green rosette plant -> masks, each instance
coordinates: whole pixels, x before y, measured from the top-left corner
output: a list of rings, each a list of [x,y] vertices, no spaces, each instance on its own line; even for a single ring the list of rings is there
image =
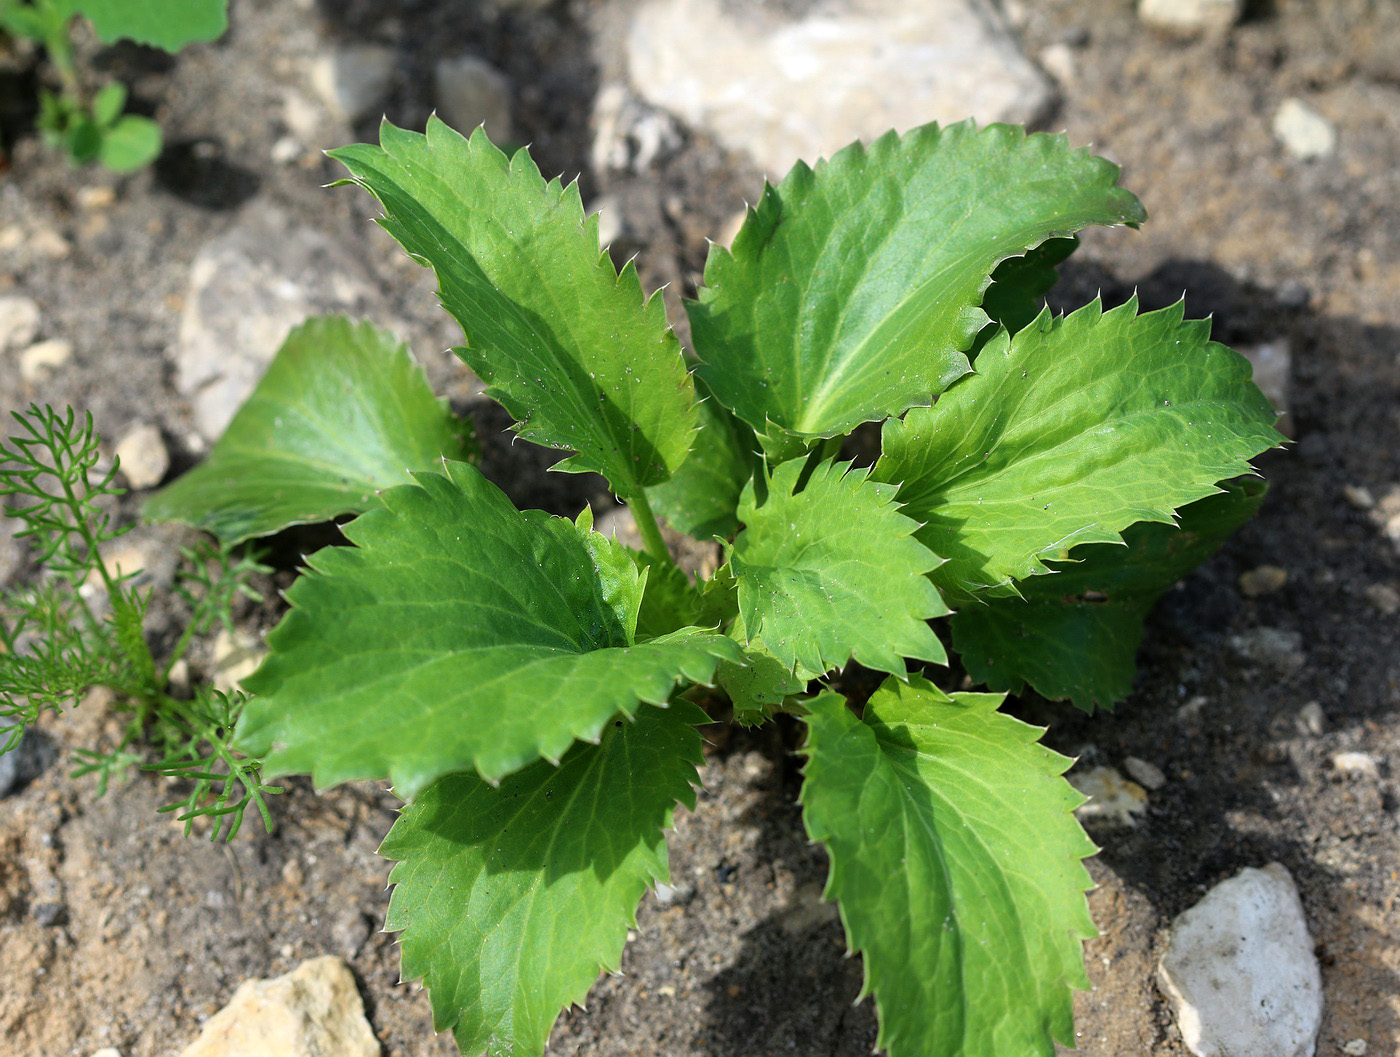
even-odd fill
[[[1144,213],[1111,164],[1052,137],[1002,125],[927,127],[852,146],[765,189],[730,248],[712,247],[698,299],[687,305],[695,349],[688,360],[630,263],[615,271],[574,186],[544,180],[525,151],[506,157],[480,130],[465,139],[434,118],[423,135],[384,124],[379,142],[332,153],[383,208],[382,224],[414,259],[436,271],[442,303],[466,334],[458,353],[514,418],[520,438],[573,453],[555,469],[599,472],[635,515],[643,551],[594,533],[587,509],[575,521],[517,508],[470,464],[442,448],[436,410],[403,414],[424,427],[406,447],[407,424],[347,443],[337,423],[351,390],[313,380],[344,356],[345,324],[328,324],[294,371],[277,364],[205,466],[155,500],[149,511],[239,538],[346,511],[349,543],[313,554],[250,690],[234,743],[271,773],[309,772],[319,784],[387,778],[406,805],[382,849],[395,863],[387,927],[402,932],[404,975],[426,981],[439,1029],[452,1029],[464,1054],[539,1054],[561,1009],[583,999],[600,970],[616,969],[640,896],[667,875],[665,836],[676,804],[693,805],[705,703],[728,698],[744,724],[790,712],[805,726],[804,823],[831,855],[829,886],[880,1013],[879,1044],[896,1057],[1046,1055],[1071,1038],[1072,989],[1086,986],[1080,942],[1091,934],[1083,859],[1095,851],[1072,814],[1081,799],[1062,777],[1070,762],[1039,744],[1040,732],[1000,710],[1004,691],[1030,687],[1089,709],[1126,696],[1144,617],[1157,596],[1211,553],[1259,504],[1249,460],[1281,440],[1246,363],[1175,306],[1143,314],[1135,302],[1053,316],[1041,302],[1081,228],[1139,224]],[[719,570],[697,582],[675,567],[659,524],[720,543]],[[947,693],[929,680],[949,638],[974,678],[998,692]],[[831,677],[853,661],[887,677],[869,700],[846,700]],[[872,466],[846,460],[842,443],[864,423],[882,423],[882,452]],[[409,406],[391,384],[354,387],[358,419]],[[334,457],[316,458],[310,422],[324,424]],[[345,468],[357,451],[379,471],[354,476]],[[300,486],[284,489],[290,459]]]

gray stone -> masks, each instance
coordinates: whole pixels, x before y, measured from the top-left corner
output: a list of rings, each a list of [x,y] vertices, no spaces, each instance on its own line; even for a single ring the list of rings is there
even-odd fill
[[[1138,7],[1139,17],[1149,24],[1161,29],[1182,33],[1227,29],[1235,24],[1243,14],[1245,0],[1140,0]]]
[[[433,70],[438,115],[449,125],[465,135],[483,124],[492,141],[498,144],[511,140],[514,136],[510,110],[510,85],[505,75],[488,63],[475,56],[460,56],[440,60]]]
[[[197,432],[206,440],[217,440],[240,405],[250,393],[290,330],[312,315],[335,311],[356,315],[377,315],[378,295],[362,264],[340,243],[293,220],[280,209],[261,201],[248,208],[235,226],[198,250],[192,265],[175,349],[176,385],[191,403]]]
[[[1285,338],[1253,346],[1243,346],[1239,350],[1251,364],[1252,379],[1280,416],[1276,427],[1286,435],[1291,436],[1293,432],[1289,413],[1290,405],[1292,361],[1290,344]]]
[[[38,924],[43,927],[56,927],[64,923],[67,919],[67,908],[65,904],[54,902],[41,902],[34,905],[31,909],[31,915]]]
[[[392,49],[377,45],[354,45],[317,56],[311,63],[308,73],[310,84],[326,106],[338,117],[353,122],[379,113],[395,72],[396,56]]]
[[[1032,122],[1046,112],[1054,97],[1048,78],[1023,55],[1003,17],[988,0],[848,0],[816,6],[796,18],[716,0],[647,0],[634,13],[624,44],[627,73],[637,94],[732,148],[748,152],[770,176],[782,176],[798,158],[812,162],[858,139],[873,139],[892,128],[902,131],[932,121],[951,123],[971,116],[984,124],[995,121]]]
[[[41,319],[41,313],[38,304],[30,298],[19,295],[0,296],[0,352],[8,352],[24,348],[32,344],[38,335]]]
[[[1331,123],[1322,115],[1302,101],[1296,98],[1288,98],[1278,107],[1271,126],[1275,136],[1294,157],[1303,160],[1320,158],[1332,154],[1336,147],[1336,132]]]
[[[348,966],[340,958],[325,956],[307,961],[291,972],[272,980],[249,980],[240,985],[229,1004],[206,1022],[198,1038],[182,1052],[181,1057],[240,1057],[251,1054],[285,1057],[379,1057],[381,1048],[364,1014],[363,1004]]]
[[[593,136],[590,158],[594,172],[644,172],[674,154],[683,145],[683,137],[673,117],[667,112],[650,105],[628,89],[626,85],[613,81],[603,85],[596,94],[591,117]]]
[[[11,794],[43,773],[57,758],[57,749],[40,731],[32,729],[22,735],[17,745],[8,751],[0,754],[0,798]],[[0,749],[8,743],[14,724],[7,719],[0,719]]]
[[[696,886],[689,882],[682,882],[676,885],[658,883],[654,890],[656,903],[661,906],[679,906],[684,905],[692,901],[696,894]]]
[[[1096,766],[1086,770],[1074,769],[1067,775],[1067,779],[1076,790],[1088,799],[1075,810],[1080,819],[1092,819],[1111,824],[1135,826],[1139,815],[1148,807],[1148,792],[1136,782],[1125,778],[1117,769],[1107,766]]]
[[[1247,868],[1213,888],[1198,904],[1181,914],[1172,925],[1170,940],[1159,967],[1159,981],[1171,1004],[1185,1044],[1198,1057],[1313,1057],[1323,1010],[1321,978],[1301,902],[1291,876],[1282,865],[1273,862],[1262,869]]]
[[[1295,671],[1302,667],[1306,660],[1301,633],[1272,627],[1258,627],[1230,637],[1230,644],[1239,655],[1250,661],[1267,665],[1285,674]]]

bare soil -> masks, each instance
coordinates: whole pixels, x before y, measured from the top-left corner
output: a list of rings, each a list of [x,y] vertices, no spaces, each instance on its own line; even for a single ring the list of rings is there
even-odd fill
[[[1090,716],[1030,697],[1011,707],[1049,728],[1048,743],[1091,764],[1147,759],[1167,776],[1134,826],[1090,822],[1099,845],[1091,907],[1104,935],[1087,946],[1094,991],[1079,996],[1079,1049],[1092,1057],[1186,1054],[1152,976],[1172,918],[1241,867],[1281,861],[1298,881],[1322,965],[1327,1007],[1318,1053],[1365,1039],[1368,1054],[1400,1054],[1400,634],[1382,588],[1400,589],[1400,554],[1347,485],[1381,499],[1400,482],[1400,9],[1384,0],[1262,1],[1228,34],[1183,40],[1147,31],[1126,0],[1049,0],[1016,8],[1029,55],[1053,46],[1073,65],[1048,126],[1117,160],[1152,217],[1141,232],[1094,232],[1066,269],[1055,306],[1139,296],[1151,308],[1185,297],[1190,315],[1212,315],[1217,338],[1241,347],[1285,340],[1291,346],[1293,447],[1260,460],[1273,489],[1261,516],[1167,598],[1150,623],[1135,694],[1114,713]],[[326,159],[274,164],[286,91],[303,92],[310,58],[333,41],[374,41],[396,49],[399,66],[385,110],[400,125],[421,127],[430,107],[432,63],[443,55],[475,51],[512,78],[517,125],[547,173],[580,174],[586,198],[608,191],[625,198],[644,281],[674,298],[694,288],[709,236],[760,190],[753,171],[696,134],[657,169],[623,180],[588,171],[588,111],[601,69],[588,40],[597,11],[589,0],[516,5],[236,0],[228,36],[170,59],[140,49],[84,47],[87,60],[130,81],[137,106],[158,116],[170,144],[154,168],[127,178],[70,168],[23,132],[35,74],[21,55],[0,71],[0,125],[11,154],[0,195],[0,290],[34,298],[44,311],[44,334],[73,342],[73,361],[38,385],[23,382],[14,358],[0,362],[0,393],[7,408],[37,400],[89,409],[109,439],[141,420],[160,424],[181,468],[197,457],[169,358],[193,254],[255,198],[274,202],[351,245],[373,271],[435,381],[457,398],[473,390],[421,278],[367,218],[372,206],[355,190],[322,190],[338,173]],[[449,1037],[433,1039],[426,995],[398,980],[394,938],[381,932],[388,866],[374,854],[396,805],[379,787],[359,784],[318,795],[300,781],[275,804],[277,832],[250,831],[228,848],[189,838],[155,809],[171,797],[161,780],[141,774],[97,800],[90,780],[68,778],[72,750],[114,737],[112,718],[97,699],[42,728],[55,762],[0,806],[0,1051],[23,1057],[82,1055],[113,1045],[126,1057],[175,1055],[245,977],[275,975],[316,954],[343,954],[355,972],[386,1057],[455,1053]],[[876,1021],[832,910],[819,902],[825,857],[801,836],[795,730],[782,724],[754,735],[715,726],[698,811],[681,815],[672,845],[675,883],[688,896],[664,907],[647,897],[620,976],[600,981],[587,1007],[560,1019],[551,1052],[608,1055],[855,1055],[871,1051]],[[550,458],[503,439],[504,419],[471,404],[486,445],[485,468],[520,503],[567,513],[605,500],[595,481],[542,473]],[[1270,131],[1275,109],[1290,95],[1305,99],[1337,128],[1336,154],[1307,162],[1290,157]],[[1262,627],[1301,635],[1302,664],[1247,660],[1231,639]],[[1240,591],[1239,576],[1265,563],[1288,571],[1283,588],[1255,598]],[[1379,774],[1344,776],[1330,762],[1343,750],[1374,754]],[[0,575],[26,575],[16,549],[0,537]],[[182,534],[162,528],[144,536],[150,552],[169,552]],[[373,126],[329,129],[324,147],[373,135]],[[263,631],[277,616],[271,605],[240,613],[249,630]],[[175,611],[153,612],[153,633],[169,636]],[[308,537],[281,541],[288,570]]]

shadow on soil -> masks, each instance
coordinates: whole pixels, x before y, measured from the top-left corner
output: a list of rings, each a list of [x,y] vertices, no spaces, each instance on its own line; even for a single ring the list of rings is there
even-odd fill
[[[1088,716],[1031,695],[1010,703],[1015,714],[1051,729],[1045,740],[1059,751],[1119,767],[1128,755],[1154,762],[1169,778],[1135,828],[1089,826],[1105,866],[1148,899],[1156,914],[1156,932],[1133,940],[1159,955],[1165,927],[1214,884],[1248,867],[1279,861],[1294,875],[1315,932],[1330,918],[1349,942],[1347,951],[1318,950],[1325,975],[1336,958],[1363,959],[1368,976],[1395,994],[1400,980],[1381,957],[1391,941],[1361,920],[1342,889],[1366,874],[1346,864],[1379,853],[1393,841],[1397,803],[1386,780],[1343,779],[1328,762],[1339,749],[1372,746],[1379,730],[1395,731],[1400,685],[1393,619],[1384,619],[1363,600],[1366,586],[1397,581],[1397,556],[1366,513],[1344,499],[1344,484],[1368,487],[1377,497],[1400,476],[1400,446],[1380,439],[1396,435],[1400,390],[1400,333],[1309,311],[1306,290],[1275,293],[1237,280],[1208,263],[1171,261],[1134,285],[1072,261],[1051,304],[1058,311],[1073,310],[1101,292],[1107,308],[1138,292],[1144,311],[1172,304],[1187,290],[1187,315],[1213,315],[1215,338],[1236,347],[1286,340],[1292,348],[1291,408],[1296,445],[1258,460],[1272,490],[1261,515],[1234,537],[1218,555],[1166,596],[1148,622],[1135,695],[1112,715]],[[862,977],[856,960],[846,958],[839,922],[806,918],[788,908],[749,931],[742,954],[711,983],[706,1022],[696,1038],[707,1052],[742,1057],[778,1051],[842,1054],[868,1053],[875,1039],[873,1002],[851,1007]],[[825,879],[824,855],[806,844],[796,801],[801,782],[796,728],[742,735],[745,748],[763,748],[782,778],[767,804],[744,821],[760,829],[759,845],[772,859],[819,883]],[[1303,662],[1295,667],[1248,661],[1231,646],[1231,637],[1254,628],[1277,628],[1301,635]],[[1280,591],[1250,599],[1235,586],[1241,573],[1262,564],[1280,565],[1290,576]],[[1307,730],[1298,712],[1315,700],[1326,718],[1324,731]],[[1383,1014],[1373,1028],[1400,1038],[1400,1022]],[[1384,891],[1355,892],[1370,906],[1385,906]],[[1385,881],[1372,869],[1369,884]]]

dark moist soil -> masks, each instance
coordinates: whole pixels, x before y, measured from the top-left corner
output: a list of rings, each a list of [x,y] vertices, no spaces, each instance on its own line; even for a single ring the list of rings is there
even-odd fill
[[[1400,648],[1380,587],[1400,588],[1396,549],[1343,489],[1384,496],[1400,479],[1400,8],[1387,2],[1260,3],[1227,35],[1184,41],[1146,31],[1126,0],[1016,5],[1028,54],[1056,45],[1074,69],[1049,125],[1117,160],[1152,216],[1144,230],[1090,233],[1053,300],[1071,308],[1100,293],[1112,304],[1136,291],[1149,308],[1186,296],[1190,315],[1213,315],[1216,336],[1240,347],[1287,340],[1293,355],[1291,410],[1296,446],[1259,460],[1273,490],[1261,516],[1168,596],[1150,622],[1135,694],[1113,714],[1090,717],[1032,698],[1010,705],[1019,715],[1050,726],[1047,743],[1092,765],[1147,759],[1167,776],[1134,826],[1089,821],[1100,846],[1090,904],[1104,935],[1086,950],[1095,990],[1078,997],[1080,1049],[1096,1057],[1186,1054],[1152,978],[1172,917],[1240,868],[1281,861],[1298,881],[1322,965],[1327,1002],[1320,1055],[1362,1038],[1372,1055],[1400,1053],[1400,935],[1396,781],[1400,758]],[[399,125],[422,127],[436,58],[470,50],[511,76],[517,125],[547,173],[580,174],[585,195],[625,194],[643,281],[675,298],[693,288],[710,235],[760,190],[750,170],[696,134],[658,170],[609,182],[588,170],[588,108],[600,76],[588,43],[595,5],[579,0],[498,10],[486,4],[245,2],[235,2],[228,37],[170,59],[136,48],[84,49],[90,62],[131,82],[137,107],[158,116],[170,145],[153,169],[127,178],[70,169],[22,132],[33,69],[14,55],[0,76],[0,119],[11,154],[0,201],[0,291],[33,297],[44,310],[44,334],[74,343],[71,364],[35,387],[22,382],[14,356],[0,363],[0,391],[8,408],[36,400],[87,408],[113,440],[139,419],[160,423],[181,467],[195,457],[169,357],[192,255],[254,198],[274,202],[347,243],[368,263],[438,386],[460,397],[471,382],[443,349],[451,339],[418,274],[366,220],[372,206],[359,192],[320,189],[338,174],[329,161],[274,165],[284,92],[300,90],[309,57],[333,41],[374,41],[397,49],[397,75],[385,109]],[[396,802],[368,783],[317,796],[301,781],[275,803],[276,833],[250,830],[229,848],[190,838],[156,808],[173,797],[163,780],[140,775],[97,800],[90,779],[68,779],[73,750],[115,737],[111,713],[96,699],[41,729],[55,762],[0,805],[0,1037],[17,1057],[82,1054],[113,1044],[127,1057],[177,1054],[244,978],[273,976],[323,952],[348,958],[387,1057],[454,1053],[449,1038],[433,1039],[426,995],[398,982],[393,938],[380,932],[388,866],[374,855]],[[801,836],[796,730],[781,724],[753,735],[715,726],[697,812],[681,813],[672,845],[677,901],[645,900],[619,976],[601,980],[583,1011],[561,1018],[551,1052],[623,1055],[865,1054],[876,1038],[872,1004],[852,1005],[862,976],[831,909],[818,900],[825,858]],[[550,458],[503,439],[504,419],[473,407],[486,442],[485,469],[520,502],[570,514],[604,498],[595,480],[542,473]],[[1337,127],[1336,155],[1304,163],[1288,156],[1269,130],[1276,107],[1289,95],[1305,99]],[[1231,638],[1264,627],[1301,635],[1300,666],[1245,660]],[[1283,589],[1257,598],[1240,591],[1239,575],[1266,563],[1288,571]],[[1374,754],[1379,775],[1346,777],[1330,763],[1343,750]],[[186,536],[164,528],[146,534],[147,553],[167,553]],[[240,612],[249,630],[264,631],[277,615],[271,605]],[[372,125],[328,130],[325,147],[373,135]],[[319,542],[313,535],[281,540],[287,562]],[[25,574],[2,538],[0,574]],[[157,638],[173,633],[169,607],[151,615]],[[88,188],[111,188],[110,206],[84,206]],[[1315,701],[1322,729],[1299,717]]]

